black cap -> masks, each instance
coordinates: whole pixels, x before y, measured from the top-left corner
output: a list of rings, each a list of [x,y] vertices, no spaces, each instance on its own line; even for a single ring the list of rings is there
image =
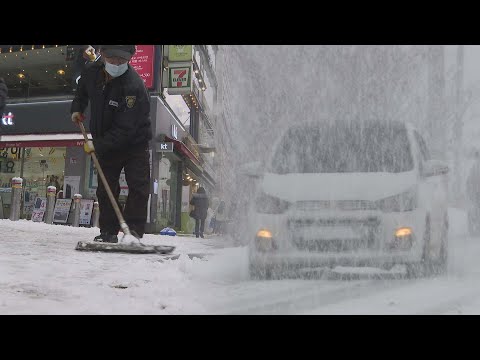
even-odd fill
[[[101,45],[100,50],[104,52],[104,56],[109,57],[113,57],[115,56],[123,58],[130,61],[131,57],[136,53],[135,45]]]

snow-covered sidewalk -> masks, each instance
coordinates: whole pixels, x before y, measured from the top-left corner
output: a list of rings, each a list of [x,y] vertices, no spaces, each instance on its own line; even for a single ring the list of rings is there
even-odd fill
[[[123,254],[84,252],[74,251],[77,241],[91,239],[99,233],[97,228],[76,228],[58,225],[50,225],[23,220],[18,221],[0,220],[0,314],[178,314],[205,313],[203,306],[196,300],[198,295],[208,290],[208,286],[215,286],[215,279],[221,280],[225,273],[216,275],[218,267],[217,260],[223,261],[222,272],[232,266],[232,276],[246,276],[238,266],[238,262],[229,262],[231,258],[238,259],[239,248],[221,249],[229,246],[228,240],[217,237],[198,240],[194,237],[164,236],[147,234],[142,241],[151,244],[176,245],[175,253],[182,254],[178,260],[163,260],[160,255]],[[199,253],[208,254],[208,260],[188,257],[186,253]],[[221,252],[224,256],[216,257]]]

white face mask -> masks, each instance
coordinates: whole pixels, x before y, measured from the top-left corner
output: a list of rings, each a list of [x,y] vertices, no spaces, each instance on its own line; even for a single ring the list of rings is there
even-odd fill
[[[126,72],[128,68],[128,62],[125,63],[117,66],[118,65],[111,64],[106,61],[105,62],[105,69],[113,78],[120,76]]]

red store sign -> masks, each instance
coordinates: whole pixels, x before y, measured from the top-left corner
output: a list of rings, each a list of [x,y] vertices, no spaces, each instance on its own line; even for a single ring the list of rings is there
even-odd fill
[[[132,57],[130,61],[130,65],[135,69],[143,80],[147,88],[149,89],[153,88],[153,80],[154,58],[154,45],[136,45],[136,53]]]

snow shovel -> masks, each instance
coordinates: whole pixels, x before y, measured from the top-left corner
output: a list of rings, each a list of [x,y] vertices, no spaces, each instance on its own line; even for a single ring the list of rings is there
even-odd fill
[[[110,201],[118,219],[121,228],[124,234],[118,243],[112,243],[89,241],[79,241],[75,249],[82,251],[120,252],[127,253],[133,253],[146,254],[150,253],[169,254],[176,248],[174,246],[160,245],[149,245],[141,243],[139,238],[135,234],[131,232],[122,214],[115,198],[111,190],[99,163],[95,152],[92,152],[91,155],[98,173],[107,192]],[[78,123],[86,142],[89,141],[85,128],[82,122]]]

